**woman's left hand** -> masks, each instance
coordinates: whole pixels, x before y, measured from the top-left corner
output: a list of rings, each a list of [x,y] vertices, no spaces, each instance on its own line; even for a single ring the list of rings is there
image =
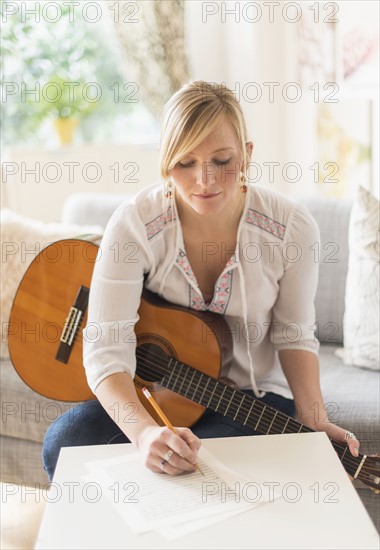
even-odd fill
[[[360,442],[353,433],[338,426],[329,422],[325,422],[314,428],[319,431],[325,431],[330,438],[339,443],[347,444],[351,453],[355,457],[357,457],[359,453]]]

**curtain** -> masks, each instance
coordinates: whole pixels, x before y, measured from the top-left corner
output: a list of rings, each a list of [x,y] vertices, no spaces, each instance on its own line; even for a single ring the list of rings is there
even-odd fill
[[[128,71],[128,81],[134,81],[138,86],[138,96],[157,119],[161,113],[163,106],[173,93],[189,80],[188,62],[185,50],[184,37],[184,0],[140,0],[132,3],[139,9],[129,14],[121,12],[119,18],[114,19],[117,39],[122,53],[126,60],[125,66]]]

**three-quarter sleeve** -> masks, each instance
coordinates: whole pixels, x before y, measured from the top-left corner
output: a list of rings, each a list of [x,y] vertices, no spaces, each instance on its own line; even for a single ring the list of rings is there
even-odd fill
[[[320,237],[318,225],[305,206],[299,204],[295,204],[289,216],[287,227],[284,237],[283,250],[284,273],[278,283],[279,287],[278,296],[272,310],[272,324],[270,338],[275,350],[292,349],[306,350],[318,354],[319,342],[314,334],[315,328],[315,310],[314,301],[317,287],[319,266],[316,251],[320,244]]]
[[[87,324],[83,330],[83,358],[88,384],[93,392],[102,380],[115,372],[128,372],[133,378],[136,368],[136,341],[134,327],[138,319],[138,313],[143,285],[144,274],[148,272],[150,263],[149,250],[145,227],[137,212],[135,205],[123,203],[113,214],[107,226],[99,248],[94,268],[90,287]]]

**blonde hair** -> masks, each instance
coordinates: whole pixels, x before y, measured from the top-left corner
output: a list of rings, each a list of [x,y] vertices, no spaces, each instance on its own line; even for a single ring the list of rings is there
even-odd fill
[[[223,84],[219,84],[198,80],[194,80],[187,83],[170,98],[164,108],[161,129],[161,136],[159,150],[159,161],[161,177],[165,182],[169,177],[171,171],[180,159],[199,145],[217,126],[226,117],[234,129],[243,154],[244,166],[248,167],[248,160],[246,148],[247,138],[246,125],[241,107],[233,92]]]

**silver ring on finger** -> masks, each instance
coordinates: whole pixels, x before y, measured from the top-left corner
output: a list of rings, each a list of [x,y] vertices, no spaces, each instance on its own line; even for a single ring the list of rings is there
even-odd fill
[[[169,461],[171,457],[174,453],[174,451],[170,449],[165,455],[163,459],[164,462],[165,460],[165,463],[169,463]]]
[[[160,467],[162,472],[163,472],[166,464],[167,464],[167,460],[163,459],[161,462]]]
[[[345,435],[345,439],[348,441],[350,439],[358,440],[357,439],[357,438],[354,433],[350,432],[351,431],[346,431]]]

